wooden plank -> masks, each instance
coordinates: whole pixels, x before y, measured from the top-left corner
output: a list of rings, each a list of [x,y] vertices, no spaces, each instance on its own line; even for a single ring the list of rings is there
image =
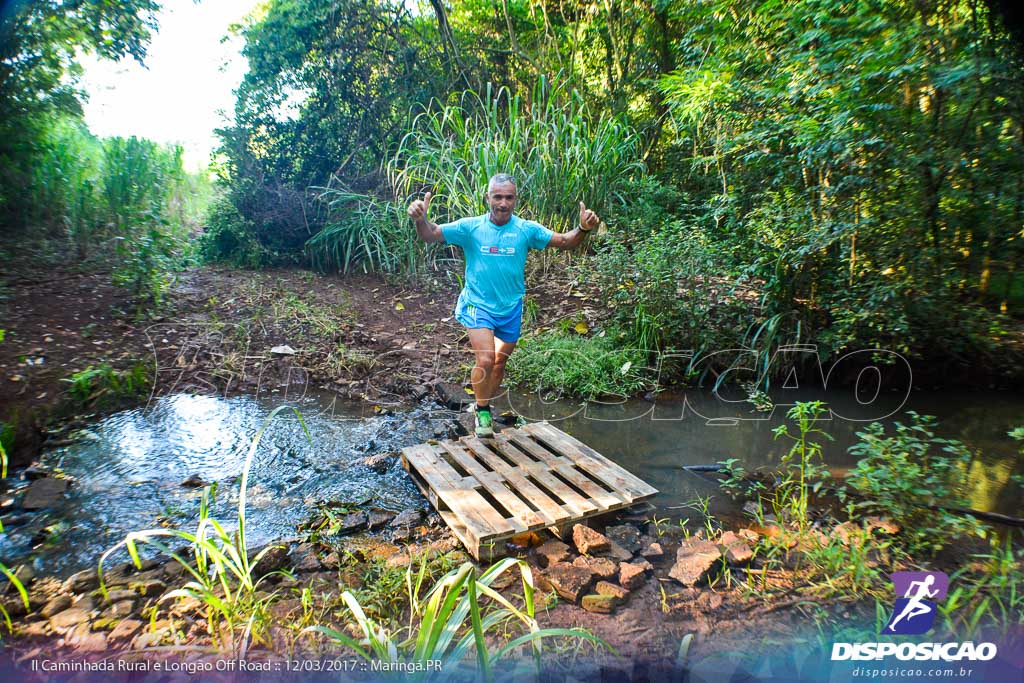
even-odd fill
[[[544,422],[520,429],[506,430],[487,443],[471,435],[456,442],[444,441],[437,445],[425,444],[402,449],[402,462],[417,486],[432,503],[444,521],[477,560],[488,560],[503,553],[503,542],[524,531],[547,527],[564,530],[595,515],[620,508],[658,492],[583,443]]]
[[[539,508],[538,514],[544,519],[544,526],[556,526],[572,517],[570,513],[521,475],[517,468],[511,467],[495,453],[491,451],[476,437],[463,437],[460,441],[466,444],[475,455],[485,461],[493,469],[503,475],[510,484]]]
[[[476,477],[476,480],[514,517],[505,519],[520,532],[524,532],[532,528],[543,528],[544,520],[539,516],[523,501],[505,487],[500,478],[496,473],[486,469],[467,452],[461,444],[445,440],[440,444],[459,464]]]
[[[452,479],[451,475],[458,477],[457,473],[434,452],[434,447],[426,444],[402,449],[403,456],[408,458],[411,463],[444,503],[457,514],[470,529],[478,541],[494,535],[514,532],[512,525],[491,506],[477,491],[463,483],[460,476],[457,481]]]
[[[614,509],[631,504],[632,499],[616,492],[609,492],[572,466],[572,460],[568,458],[554,454],[516,429],[511,435],[512,442],[527,451],[532,455],[545,462],[556,472],[576,486],[600,505],[608,509]]]
[[[575,515],[582,517],[601,509],[598,505],[593,502],[582,497],[559,479],[551,475],[551,469],[547,466],[529,459],[524,453],[510,443],[508,438],[497,433],[494,440],[499,450],[522,468],[528,470],[535,481],[539,482],[552,494],[559,497],[565,506]]]
[[[457,514],[447,508],[442,500],[438,499],[436,494],[421,476],[415,468],[406,466],[411,478],[420,490],[432,503],[442,519],[475,559],[481,561],[481,545],[479,540],[468,528]],[[402,457],[404,466],[409,464],[404,454]],[[487,553],[488,560],[492,554]]]
[[[527,424],[523,429],[529,433],[544,439],[570,457],[582,468],[614,489],[630,496],[632,502],[655,495],[658,491],[576,439],[565,433],[552,427],[546,422]]]

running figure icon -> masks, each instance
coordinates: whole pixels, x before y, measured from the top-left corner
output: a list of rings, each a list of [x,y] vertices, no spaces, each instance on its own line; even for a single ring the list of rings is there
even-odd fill
[[[888,626],[888,630],[894,633],[896,632],[896,625],[905,618],[908,622],[916,617],[931,613],[934,608],[932,603],[926,603],[925,598],[934,598],[939,594],[939,590],[930,590],[935,581],[935,575],[929,574],[924,580],[911,582],[904,596],[908,599],[901,613],[892,620]]]

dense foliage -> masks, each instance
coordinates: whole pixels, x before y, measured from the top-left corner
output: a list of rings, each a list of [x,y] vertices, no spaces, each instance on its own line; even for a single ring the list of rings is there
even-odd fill
[[[395,0],[270,0],[238,27],[250,69],[238,90],[233,124],[222,131],[222,194],[212,205],[199,251],[207,258],[254,267],[274,263],[309,263],[324,269],[412,273],[449,266],[440,249],[417,242],[402,213],[410,196],[432,189],[438,219],[480,211],[485,176],[504,170],[520,176],[523,213],[560,230],[571,227],[578,200],[598,210],[607,225],[580,265],[612,311],[613,338],[643,350],[752,348],[769,353],[784,343],[816,343],[823,361],[851,349],[880,348],[966,367],[981,360],[994,367],[1015,338],[1024,285],[1018,272],[1024,219],[1024,90],[1013,30],[991,6],[974,0],[945,2],[798,0],[794,2],[585,0],[571,4],[528,0],[406,3]],[[0,81],[1,210],[8,225],[48,225],[85,251],[96,231],[120,236],[124,222],[149,229],[168,220],[168,186],[186,187],[152,149],[151,161],[133,166],[142,142],[90,142],[76,131],[75,49],[141,59],[154,22],[155,2],[33,2],[5,19]],[[129,187],[103,169],[124,161],[146,185],[164,188],[160,199],[123,192]],[[155,237],[144,273],[164,250]]]
[[[76,80],[82,70],[76,60],[81,52],[91,52],[108,59],[144,59],[159,5],[148,0],[117,3],[104,0],[16,3],[0,19],[0,225],[26,242],[47,241],[59,262],[81,262],[93,256],[114,260],[113,281],[130,289],[141,307],[158,303],[168,280],[168,272],[182,260],[186,236],[197,229],[212,188],[204,175],[185,172],[180,146],[164,146],[136,137],[99,139],[90,133],[84,122]]]

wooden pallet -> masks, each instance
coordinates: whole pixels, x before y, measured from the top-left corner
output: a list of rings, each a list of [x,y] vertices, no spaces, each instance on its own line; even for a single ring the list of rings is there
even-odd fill
[[[506,540],[528,531],[550,528],[560,535],[584,519],[629,506],[654,496],[656,490],[580,441],[545,422],[500,431],[492,438],[464,437],[456,441],[431,442],[402,449],[402,463],[416,484],[477,561],[486,561],[502,554]]]

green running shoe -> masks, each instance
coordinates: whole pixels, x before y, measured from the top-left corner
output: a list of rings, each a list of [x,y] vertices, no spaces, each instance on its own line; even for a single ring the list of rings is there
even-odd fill
[[[492,424],[492,416],[490,410],[479,410],[475,412],[475,432],[477,436],[488,437],[494,435]]]

